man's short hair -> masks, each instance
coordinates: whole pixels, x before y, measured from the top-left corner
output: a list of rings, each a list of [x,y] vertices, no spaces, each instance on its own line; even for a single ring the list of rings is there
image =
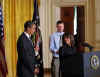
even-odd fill
[[[27,30],[27,28],[31,28],[32,26],[32,24],[35,24],[31,21],[26,21],[24,25],[24,30]]]
[[[64,24],[64,22],[60,20],[58,21],[57,21],[56,25],[63,24]]]

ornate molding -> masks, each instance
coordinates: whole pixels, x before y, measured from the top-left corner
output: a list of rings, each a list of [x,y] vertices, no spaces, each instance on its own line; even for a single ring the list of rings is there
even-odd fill
[[[100,40],[97,40],[94,42],[99,43],[100,43]]]
[[[87,1],[85,0],[53,0],[53,4],[57,7],[62,7],[67,6],[68,8],[68,6],[81,5],[85,5]]]
[[[97,23],[95,24],[100,24],[100,20],[99,20],[95,22]]]
[[[72,3],[75,2],[73,3],[82,2],[86,2],[88,0],[55,0],[55,2],[59,3],[57,2],[61,3],[64,2],[68,3]]]

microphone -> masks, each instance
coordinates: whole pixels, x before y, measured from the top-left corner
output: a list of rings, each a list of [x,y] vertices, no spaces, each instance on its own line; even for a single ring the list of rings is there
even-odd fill
[[[94,47],[91,45],[85,42],[84,42],[80,44],[84,47],[88,47],[90,51],[92,51]]]

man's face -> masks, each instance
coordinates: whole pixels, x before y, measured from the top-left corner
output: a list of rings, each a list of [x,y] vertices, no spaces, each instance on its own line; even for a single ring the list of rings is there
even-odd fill
[[[63,32],[64,30],[64,24],[62,23],[60,24],[58,24],[57,27],[57,31],[59,32]]]
[[[31,25],[33,26],[29,29],[31,36],[36,30],[36,25],[34,24]]]

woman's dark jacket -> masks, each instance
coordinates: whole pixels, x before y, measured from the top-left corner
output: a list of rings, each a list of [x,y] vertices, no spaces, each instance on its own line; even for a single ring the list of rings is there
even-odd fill
[[[76,53],[76,48],[74,47],[68,46],[67,44],[63,46],[59,49],[59,54],[60,58],[59,56],[60,60],[60,67],[62,74],[63,77],[67,77],[66,76],[71,74],[72,70],[70,69],[73,68],[68,66],[70,65],[71,67],[72,61],[73,61],[71,57],[75,55]],[[71,70],[66,70],[69,69]]]

